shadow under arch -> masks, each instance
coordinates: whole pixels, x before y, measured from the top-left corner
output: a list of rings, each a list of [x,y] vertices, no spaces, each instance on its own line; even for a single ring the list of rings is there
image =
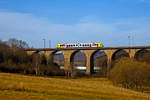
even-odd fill
[[[57,50],[53,52],[49,55],[48,60],[48,64],[52,64],[58,66],[59,66],[60,69],[64,69],[64,55],[62,51],[58,50]]]
[[[96,73],[100,76],[105,76],[107,72],[107,59],[108,61],[107,56],[106,54],[103,50],[99,49],[94,52],[92,54],[90,58],[90,63],[91,65],[90,66],[91,70],[91,74],[96,74]]]
[[[31,54],[31,56],[32,56],[36,54],[42,55],[41,54],[43,53],[41,52],[38,50]]]
[[[126,58],[124,57],[129,58],[130,57],[129,54],[130,53],[128,53],[124,50],[122,49],[118,49],[120,50],[116,50],[113,54],[111,59],[112,59],[111,69],[115,64],[115,63],[119,61],[121,58]]]
[[[70,65],[71,71],[77,70],[80,71],[86,71],[86,60],[87,62],[86,58],[86,54],[81,50],[77,50],[71,54],[70,59]]]
[[[43,53],[39,51],[35,51],[31,56],[33,60],[35,58],[33,57],[38,57],[38,59],[39,59],[41,55],[45,55]]]
[[[46,66],[47,62],[46,58],[44,54],[45,53],[39,52],[41,51],[38,51],[34,52],[31,56],[31,61],[32,63],[45,64]]]
[[[145,62],[150,63],[150,51],[146,49],[142,49],[140,50],[139,50],[135,53],[134,58],[135,59],[140,61],[144,61]]]

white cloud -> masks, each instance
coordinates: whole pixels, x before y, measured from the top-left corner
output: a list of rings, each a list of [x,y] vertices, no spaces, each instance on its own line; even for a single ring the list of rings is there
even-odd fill
[[[46,37],[46,40],[52,40],[53,46],[57,44],[55,43],[62,42],[78,42],[76,41],[85,42],[97,41],[96,42],[102,41],[106,46],[127,45],[128,43],[128,36],[130,32],[134,33],[134,34],[140,43],[139,44],[140,46],[141,41],[147,43],[149,39],[148,40],[150,29],[149,31],[150,22],[149,24],[150,20],[149,18],[139,19],[124,19],[118,20],[114,23],[107,23],[101,22],[98,18],[92,17],[87,17],[83,18],[74,24],[67,25],[63,24],[56,24],[50,20],[43,18],[38,18],[32,15],[33,14],[28,14],[12,12],[0,12],[0,31],[1,39],[5,40],[9,38],[14,37],[18,39],[27,40],[31,44],[36,47],[42,47],[42,39]]]

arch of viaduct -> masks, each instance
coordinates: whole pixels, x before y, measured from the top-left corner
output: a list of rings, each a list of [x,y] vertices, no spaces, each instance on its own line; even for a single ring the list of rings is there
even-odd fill
[[[128,53],[130,58],[134,58],[135,54],[141,50],[146,50],[150,51],[150,46],[145,46],[147,47],[141,46],[137,47],[111,47],[95,48],[64,48],[56,49],[58,48],[54,49],[28,49],[24,50],[28,53],[27,54],[31,55],[35,53],[40,52],[44,54],[47,60],[50,59],[52,59],[53,54],[58,51],[61,51],[63,53],[64,57],[64,70],[66,71],[70,71],[71,67],[71,57],[73,54],[74,53],[78,51],[82,50],[86,56],[86,74],[90,75],[92,70],[91,67],[91,59],[92,53],[93,55],[96,51],[101,50],[105,51],[104,52],[107,56],[107,68],[108,72],[111,66],[112,58],[115,53],[121,50],[123,50],[127,53]]]

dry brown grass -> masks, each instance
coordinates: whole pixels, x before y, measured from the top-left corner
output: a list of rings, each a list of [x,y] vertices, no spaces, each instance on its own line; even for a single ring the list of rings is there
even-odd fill
[[[38,77],[32,76],[28,76],[13,74],[4,73],[0,73],[0,100],[150,100],[150,94],[146,94],[129,90],[113,86],[110,81],[106,80],[108,79],[98,78],[86,78],[74,79],[56,78]]]

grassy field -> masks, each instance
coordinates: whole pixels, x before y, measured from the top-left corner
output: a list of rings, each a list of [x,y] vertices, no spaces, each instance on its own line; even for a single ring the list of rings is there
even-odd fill
[[[130,90],[125,89],[113,86],[110,81],[106,80],[108,79],[96,78],[86,78],[74,79],[56,78],[38,77],[32,76],[28,76],[13,74],[4,73],[0,73],[0,100],[150,100],[150,94],[148,94],[137,92]]]

